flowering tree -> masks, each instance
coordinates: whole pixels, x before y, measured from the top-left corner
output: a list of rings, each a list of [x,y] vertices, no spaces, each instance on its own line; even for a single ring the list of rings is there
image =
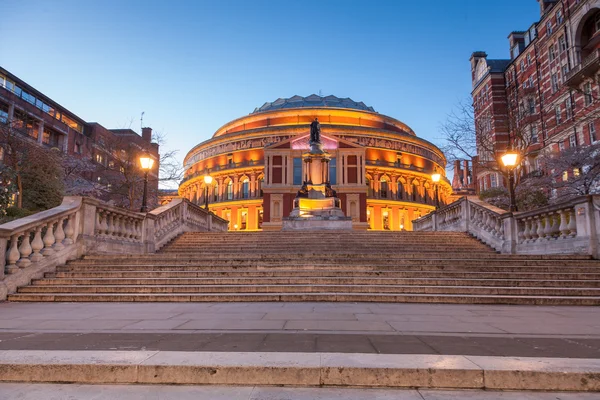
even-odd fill
[[[567,200],[571,198],[583,195],[595,194],[600,193],[600,143],[596,143],[588,146],[576,146],[568,148],[562,151],[549,154],[544,157],[544,168],[546,171],[546,176],[540,178],[537,184],[552,188],[553,192],[552,200],[556,202]]]
[[[0,164],[0,218],[6,216],[7,211],[8,207],[12,204],[13,197],[16,193],[15,179],[13,172],[9,168],[5,166]]]

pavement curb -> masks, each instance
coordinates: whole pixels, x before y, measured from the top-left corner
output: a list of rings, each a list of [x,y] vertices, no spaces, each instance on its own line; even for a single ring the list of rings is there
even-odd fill
[[[139,384],[270,385],[293,386],[344,386],[367,387],[519,390],[567,391],[600,391],[600,359],[586,359],[420,355],[309,353],[172,352],[166,351],[61,351],[9,350],[0,352],[0,382],[15,382],[86,383],[103,384],[118,383]]]

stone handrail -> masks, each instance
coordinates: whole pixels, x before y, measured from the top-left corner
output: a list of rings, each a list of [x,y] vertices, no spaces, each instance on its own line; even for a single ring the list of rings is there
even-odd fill
[[[228,222],[184,199],[176,198],[170,203],[146,214],[126,210],[112,206],[95,199],[78,197],[65,197],[61,206],[1,225],[0,226],[0,254],[6,255],[0,258],[0,300],[5,299],[7,294],[15,291],[17,287],[28,284],[31,279],[52,271],[59,265],[84,255],[117,253],[126,254],[138,254],[153,253],[180,234],[187,231],[226,231]]]
[[[512,254],[585,254],[600,258],[600,242],[598,244],[600,228],[600,196],[583,196],[572,200],[527,212],[511,213],[490,205],[474,197],[464,197],[432,213],[413,221],[413,229],[417,231],[460,231],[467,232],[499,251]]]

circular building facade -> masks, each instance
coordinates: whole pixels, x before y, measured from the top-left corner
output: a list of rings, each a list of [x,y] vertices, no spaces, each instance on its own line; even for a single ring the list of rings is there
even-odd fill
[[[412,220],[435,210],[436,194],[440,204],[445,204],[451,194],[451,184],[445,177],[446,160],[441,150],[431,143],[418,137],[407,125],[395,119],[378,113],[363,103],[331,96],[324,97],[313,95],[307,97],[296,96],[265,104],[250,114],[225,124],[210,139],[195,146],[184,158],[185,176],[179,188],[179,195],[201,205],[208,204],[211,211],[230,221],[230,230],[281,230],[282,220],[291,212],[296,194],[302,185],[304,176],[302,155],[309,147],[310,124],[316,117],[321,125],[321,142],[332,157],[329,167],[330,183],[340,199],[344,213],[352,218],[354,229],[392,230],[412,230]],[[441,174],[439,183],[432,182],[432,174]],[[204,183],[207,175],[213,178],[211,184]]]

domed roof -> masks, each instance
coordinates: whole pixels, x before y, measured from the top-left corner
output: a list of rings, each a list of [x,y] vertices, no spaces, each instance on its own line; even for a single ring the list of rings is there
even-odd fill
[[[252,114],[262,112],[282,109],[299,108],[325,107],[338,108],[353,109],[365,111],[376,112],[373,108],[366,105],[362,102],[356,102],[349,98],[339,98],[333,95],[327,96],[321,96],[314,94],[307,97],[303,97],[296,95],[290,98],[280,98],[273,102],[267,102],[262,106],[254,110]]]

